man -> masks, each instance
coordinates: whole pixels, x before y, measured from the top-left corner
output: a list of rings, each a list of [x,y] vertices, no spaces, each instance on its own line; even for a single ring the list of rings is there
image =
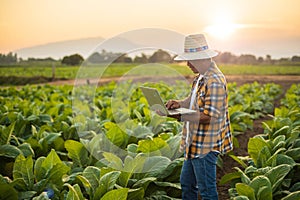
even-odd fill
[[[218,198],[216,183],[216,164],[219,153],[223,154],[233,149],[230,127],[230,124],[228,111],[227,84],[224,76],[212,60],[218,53],[210,49],[203,34],[197,34],[195,35],[190,35],[185,38],[185,43],[184,52],[176,57],[175,60],[180,61],[187,61],[187,65],[196,74],[192,87],[191,93],[185,100],[169,100],[165,106],[169,109],[175,109],[180,107],[184,107],[197,110],[196,113],[179,116],[176,117],[185,123],[182,136],[181,148],[184,152],[185,160],[182,168],[180,180],[182,189],[182,200],[197,200],[199,190],[202,200],[213,200]]]

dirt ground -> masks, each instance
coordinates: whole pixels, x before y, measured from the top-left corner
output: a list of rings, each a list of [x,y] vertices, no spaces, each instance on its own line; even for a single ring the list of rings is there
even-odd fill
[[[280,105],[280,100],[284,95],[285,91],[294,83],[300,83],[300,76],[288,75],[289,76],[273,75],[227,75],[226,78],[228,83],[235,82],[239,85],[256,82],[263,84],[268,83],[273,83],[280,84],[282,87],[284,92],[274,103],[275,107],[276,106]],[[267,117],[254,121],[254,126],[252,131],[250,130],[246,131],[244,134],[237,136],[240,146],[240,148],[235,148],[233,151],[235,155],[243,156],[247,156],[247,146],[249,138],[253,137],[254,135],[263,133],[262,122],[268,119]],[[232,168],[241,166],[229,156],[225,155],[223,158],[224,167],[222,169],[220,168],[217,169],[217,181],[219,182],[222,176],[228,173],[236,171]],[[100,80],[96,79],[88,80],[76,80],[76,84],[96,84],[101,85],[107,83],[111,81],[116,81],[118,82],[120,78],[101,78]],[[219,200],[229,200],[228,190],[231,186],[228,184],[222,185],[218,184]],[[75,84],[74,80],[66,80],[62,81],[58,81],[52,82],[50,84],[58,85],[67,84]],[[152,77],[129,77],[136,81],[144,81],[156,79]],[[174,78],[167,78],[163,80],[167,80],[171,82],[174,81]],[[192,77],[185,77],[189,80],[192,80]],[[162,79],[158,77],[157,80]]]

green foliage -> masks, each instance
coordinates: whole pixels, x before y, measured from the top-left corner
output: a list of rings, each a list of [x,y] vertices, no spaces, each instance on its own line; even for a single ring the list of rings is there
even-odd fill
[[[249,166],[241,165],[246,169],[243,171],[236,167],[237,172],[227,174],[222,178],[221,183],[225,183],[229,181],[235,184],[235,187],[230,190],[230,195],[235,199],[297,199],[300,187],[296,184],[300,181],[300,177],[294,174],[300,173],[298,167],[300,161],[299,157],[300,135],[300,125],[298,107],[293,100],[289,102],[288,97],[281,103],[286,107],[275,108],[273,119],[263,123],[265,129],[263,134],[250,138],[248,145],[248,151],[251,161]],[[292,85],[293,91],[289,90],[286,95],[287,96],[293,92],[298,93],[297,89]]]
[[[74,66],[79,65],[84,61],[84,59],[81,55],[77,54],[73,54],[73,55],[63,57],[62,61],[60,62],[63,64],[70,65]]]
[[[55,76],[59,79],[75,79],[78,75],[80,68],[80,66],[66,66],[57,61],[46,61],[42,62],[34,61],[26,62],[10,65],[1,66],[0,75],[1,78],[0,83],[2,85],[22,85],[38,83],[43,83],[51,81],[52,75],[52,65],[55,64]],[[300,68],[295,66],[265,65],[234,65],[222,64],[218,66],[225,75],[235,74],[236,75],[264,75],[268,74],[272,75],[281,74],[291,74],[295,75],[300,74]],[[90,64],[85,68],[84,73],[79,75],[88,79],[99,78],[100,76],[99,71],[104,72],[100,77],[120,77],[138,66],[136,63],[114,63],[108,66],[104,64]],[[188,67],[185,67],[180,64],[165,64],[163,65],[175,70],[183,76],[192,75],[192,73]],[[148,64],[145,69],[153,75],[157,76],[159,75],[164,76],[169,75],[170,70],[162,73],[162,70],[155,69],[154,71],[147,70],[156,64]],[[144,63],[148,61],[143,56],[138,63]]]
[[[158,116],[152,112],[138,87],[138,83],[127,82],[122,84],[111,83],[104,86],[98,86],[93,92],[86,86],[81,86],[81,92],[76,94],[70,86],[27,86],[20,88],[1,88],[0,93],[0,153],[1,161],[0,191],[11,195],[11,199],[34,199],[175,199],[181,197],[179,180],[183,159],[182,154],[178,153],[179,144],[181,139],[182,123],[170,118]],[[298,109],[286,108],[275,108],[273,119],[264,123],[264,134],[251,138],[248,144],[249,157],[230,156],[243,166],[243,170],[236,168],[236,172],[224,175],[220,183],[232,182],[235,187],[230,190],[233,199],[277,199],[284,198],[291,199],[298,196],[299,184],[300,141],[299,114]],[[229,108],[231,120],[231,127],[235,136],[252,128],[252,120],[260,116],[272,113],[273,109],[272,102],[280,93],[280,88],[275,84],[262,85],[256,84],[239,87],[235,85],[229,85],[230,97]],[[169,99],[182,98],[187,95],[189,86],[179,82],[173,87],[168,87],[163,83],[146,83],[147,86],[157,87],[165,102]]]

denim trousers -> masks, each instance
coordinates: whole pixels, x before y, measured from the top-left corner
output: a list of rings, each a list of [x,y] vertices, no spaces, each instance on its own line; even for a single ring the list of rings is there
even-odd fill
[[[203,200],[218,200],[218,195],[216,183],[216,164],[218,156],[218,152],[210,152],[203,157],[191,159],[188,159],[184,161],[181,173],[180,180],[182,191],[182,200],[198,200],[198,192],[200,192],[201,198]]]

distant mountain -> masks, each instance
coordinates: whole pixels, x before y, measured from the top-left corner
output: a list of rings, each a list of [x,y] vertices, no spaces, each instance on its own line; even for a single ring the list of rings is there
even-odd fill
[[[173,32],[157,29],[141,29],[143,30],[130,31],[111,38],[107,39],[101,37],[87,38],[75,40],[64,41],[51,43],[19,49],[13,52],[18,54],[16,55],[20,58],[26,59],[30,57],[35,58],[44,58],[51,57],[55,59],[61,59],[65,56],[70,55],[77,53],[81,55],[85,58],[89,57],[92,53],[96,51],[100,52],[103,50],[110,52],[127,53],[131,56],[139,55],[142,53],[150,54],[157,49],[161,49],[169,51],[170,53],[175,52],[180,52],[182,48],[184,39],[183,35]]]
[[[79,53],[83,56],[87,55],[89,51],[94,48],[99,43],[105,40],[103,39],[105,38],[98,37],[96,38],[90,38],[64,41],[51,43],[35,46],[19,49],[14,51],[18,56],[19,57],[26,59],[30,57],[35,58],[42,58],[51,57],[55,59],[59,59],[65,57],[63,56],[70,55],[75,53]]]
[[[115,38],[112,40],[106,40],[100,36],[95,38],[89,38],[74,40],[64,41],[51,43],[19,49],[14,51],[18,56],[20,58],[26,59],[30,57],[35,58],[44,58],[51,57],[55,59],[60,59],[67,55],[71,55],[77,53],[81,55],[85,58],[89,56],[95,51],[102,51],[103,49],[107,51],[118,52],[124,52],[124,50],[139,48],[141,46],[123,38]]]
[[[158,49],[162,49],[175,54],[183,51],[184,35],[181,34],[174,31],[155,28],[144,28],[131,31],[125,32],[114,37],[107,39],[102,37],[86,38],[75,40],[71,40],[51,43],[20,49],[13,51],[20,58],[27,59],[28,57],[39,58],[44,58],[51,57],[55,59],[61,59],[65,56],[77,53],[81,55],[85,58],[89,57],[95,51],[100,52],[103,50],[110,52],[126,53],[130,56],[133,57],[142,53],[151,54]],[[219,40],[212,38],[208,38],[210,48],[218,50],[223,52],[227,51],[237,55],[242,54],[251,54],[264,57],[268,54],[272,55],[272,58],[291,57],[299,54],[300,39],[298,36],[289,38],[284,37],[280,38],[269,38],[268,40],[261,38],[256,39],[245,30],[242,30],[245,32],[240,32],[233,37],[229,38],[226,40]],[[252,40],[256,41],[254,44]]]

